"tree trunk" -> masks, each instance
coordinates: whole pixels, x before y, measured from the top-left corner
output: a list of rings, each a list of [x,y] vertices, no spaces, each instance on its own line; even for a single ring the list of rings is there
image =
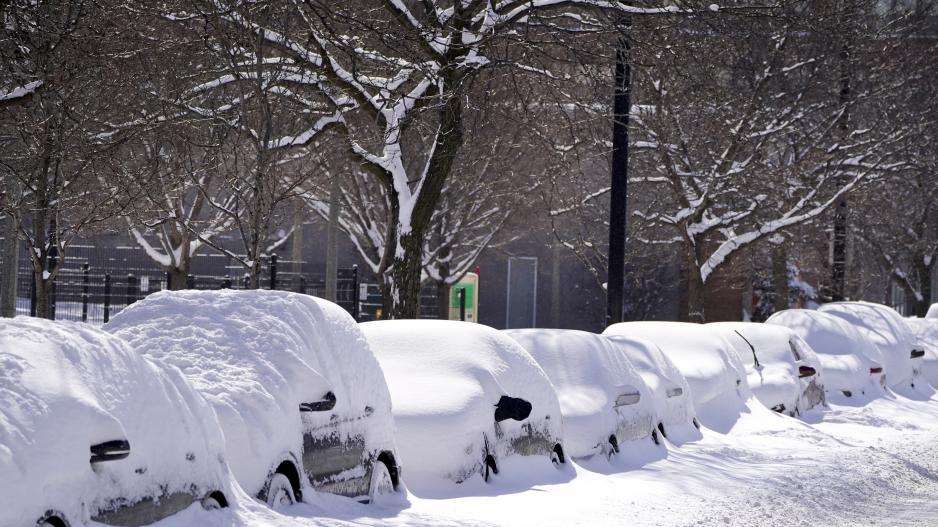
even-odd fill
[[[3,261],[0,270],[0,317],[10,318],[15,317],[17,288],[17,273],[19,260],[18,228],[16,218],[9,215],[5,223]]]
[[[781,311],[789,308],[790,302],[789,296],[788,257],[787,246],[783,243],[779,243],[773,247],[772,262],[772,268],[774,291],[774,312]]]
[[[50,301],[51,285],[51,280],[44,280],[44,271],[34,271],[35,287],[35,316],[38,318],[52,319],[52,313]]]
[[[705,316],[705,285],[701,275],[700,268],[694,255],[693,250],[688,251],[687,274],[687,318],[688,322],[693,322],[702,323],[706,321]]]
[[[395,257],[391,273],[393,286],[390,292],[392,305],[390,318],[399,319],[414,319],[419,317],[419,295],[421,284],[423,236],[413,230],[400,238],[400,242],[404,255]]]
[[[183,290],[187,288],[188,276],[187,268],[172,267],[167,270],[169,281],[168,288],[173,291]]]
[[[631,71],[630,66],[630,46],[627,33],[630,29],[631,21],[629,17],[621,17],[618,22],[620,33],[616,52],[614,97],[613,102],[613,117],[611,181],[608,241],[607,288],[607,301],[606,326],[623,321],[624,287],[624,271],[627,233],[627,212],[629,149],[629,116],[631,107],[630,96]]]
[[[926,266],[921,255],[917,254],[915,256],[917,263],[914,270],[919,287],[919,292],[921,299],[913,298],[914,315],[918,317],[924,318],[931,304],[932,288],[931,277],[932,279],[933,266]]]

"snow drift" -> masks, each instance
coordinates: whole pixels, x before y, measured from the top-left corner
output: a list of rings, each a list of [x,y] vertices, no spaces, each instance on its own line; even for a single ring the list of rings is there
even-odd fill
[[[545,371],[556,389],[563,417],[567,453],[573,458],[586,458],[600,453],[608,456],[618,452],[622,443],[649,437],[655,430],[658,418],[650,389],[623,353],[602,336],[583,331],[548,329],[518,329],[504,331],[525,349]]]
[[[694,406],[698,413],[698,419],[707,427],[723,432],[728,431],[745,408],[745,402],[749,397],[745,369],[737,355],[730,348],[726,341],[701,325],[675,322],[628,322],[611,325],[604,331],[604,335],[621,335],[645,338],[656,344],[681,372],[689,386]]]
[[[486,326],[471,323],[436,320],[394,320],[362,323],[361,327],[386,375],[392,398],[402,462],[407,468],[408,484],[438,485],[444,479],[461,482],[478,474],[483,475],[502,466],[506,458],[521,455],[541,456],[546,464],[552,451],[561,445],[562,415],[556,393],[546,374],[522,347],[505,334]]]
[[[128,341],[140,352],[154,360],[175,365],[216,410],[221,423],[232,469],[239,483],[251,494],[264,498],[269,478],[284,462],[306,477],[301,485],[353,497],[367,495],[371,467],[379,453],[393,453],[393,427],[388,390],[380,368],[353,318],[338,305],[311,296],[279,291],[254,290],[250,291],[223,290],[219,291],[185,291],[156,293],[122,310],[105,328]],[[331,447],[344,457],[357,457],[357,468],[345,470],[316,455],[316,447]],[[301,412],[299,406],[326,399],[332,394],[335,406],[328,411]]]
[[[173,513],[217,490],[230,499],[221,433],[211,408],[185,382],[174,368],[161,368],[137,354],[121,340],[89,325],[20,317],[0,321],[0,494],[0,526],[35,525],[49,510],[74,526],[92,519],[103,522],[150,507],[154,498],[162,500],[165,507],[155,512],[158,516]],[[129,456],[91,464],[91,446],[121,440],[129,442]]]

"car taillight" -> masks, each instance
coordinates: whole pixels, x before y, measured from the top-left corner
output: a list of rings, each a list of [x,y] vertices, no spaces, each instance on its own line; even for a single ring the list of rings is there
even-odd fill
[[[816,371],[813,367],[801,365],[799,368],[799,377],[802,378],[808,377],[816,375]]]
[[[871,367],[870,370],[870,374],[872,375],[882,373],[883,369],[882,367],[877,366],[875,367]]]

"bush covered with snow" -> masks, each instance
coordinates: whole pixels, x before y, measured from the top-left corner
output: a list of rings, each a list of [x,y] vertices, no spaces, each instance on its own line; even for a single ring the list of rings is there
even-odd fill
[[[776,312],[765,322],[786,327],[792,330],[805,341],[816,354],[820,360],[825,387],[828,394],[835,393],[851,394],[864,392],[870,386],[871,378],[874,386],[882,377],[882,373],[874,373],[876,368],[882,368],[882,360],[878,349],[859,331],[843,319],[820,311],[800,309],[792,309]]]
[[[409,486],[424,484],[434,485],[445,479],[462,482],[476,474],[486,475],[486,460],[497,469],[508,456],[520,455],[540,456],[546,464],[554,448],[562,443],[562,414],[556,393],[546,374],[522,347],[504,333],[483,325],[462,322],[433,320],[394,320],[362,323],[362,327],[386,375],[392,398],[402,462],[406,466]]]
[[[556,389],[563,417],[566,449],[571,458],[585,458],[599,453],[610,455],[618,451],[620,443],[641,439],[652,435],[658,422],[651,391],[625,355],[603,336],[583,331],[550,329],[514,329],[505,332],[527,350],[547,374]]]
[[[217,490],[230,499],[221,433],[212,410],[174,368],[161,368],[137,354],[120,339],[87,325],[21,317],[0,320],[0,502],[0,526],[33,525],[49,511],[75,526],[91,519],[110,522],[150,507],[154,498],[161,499],[165,507],[154,511],[158,516],[173,513]],[[114,458],[91,463],[91,447],[114,441],[129,442],[129,455],[119,460],[127,445],[98,446],[98,451]]]
[[[879,349],[886,378],[887,384],[892,387],[914,385],[916,378],[921,375],[921,358],[913,359],[912,354],[915,347],[915,339],[902,317],[895,310],[884,305],[865,302],[837,302],[822,305],[818,311],[842,318],[854,327]]]
[[[659,426],[672,441],[683,439],[695,439],[700,437],[694,426],[694,409],[688,384],[674,363],[652,342],[646,339],[617,335],[605,335],[609,342],[625,355],[650,389],[655,412],[659,419]]]
[[[656,344],[681,372],[689,386],[694,406],[702,423],[711,428],[722,431],[728,430],[744,408],[744,403],[749,397],[745,369],[739,358],[724,339],[702,325],[676,322],[628,322],[611,325],[604,331],[604,335],[620,335],[644,338]]]
[[[215,408],[222,426],[231,466],[239,483],[251,494],[266,498],[266,485],[279,466],[288,476],[291,465],[314,488],[354,497],[367,496],[371,466],[379,454],[394,451],[390,399],[383,374],[355,321],[340,306],[311,296],[279,291],[196,291],[160,292],[125,308],[105,328],[130,342],[139,352],[155,360],[175,365]],[[310,410],[322,402],[323,411],[301,411],[300,406]],[[333,448],[332,458],[322,458],[323,451]],[[338,456],[348,461],[347,466],[334,461]],[[330,410],[330,395],[335,404]]]
[[[821,365],[816,355],[806,343],[796,347],[796,341],[801,339],[791,330],[780,325],[742,322],[720,322],[706,325],[728,341],[746,367],[748,384],[754,395],[768,408],[794,416],[802,413],[824,402],[824,390]]]

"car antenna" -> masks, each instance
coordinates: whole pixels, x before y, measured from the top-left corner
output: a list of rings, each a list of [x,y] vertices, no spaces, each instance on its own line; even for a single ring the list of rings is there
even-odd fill
[[[749,340],[744,337],[738,330],[734,330],[735,333],[743,339],[752,351],[753,357],[755,362],[755,366],[757,369],[761,369],[761,366],[757,357],[754,347]]]

